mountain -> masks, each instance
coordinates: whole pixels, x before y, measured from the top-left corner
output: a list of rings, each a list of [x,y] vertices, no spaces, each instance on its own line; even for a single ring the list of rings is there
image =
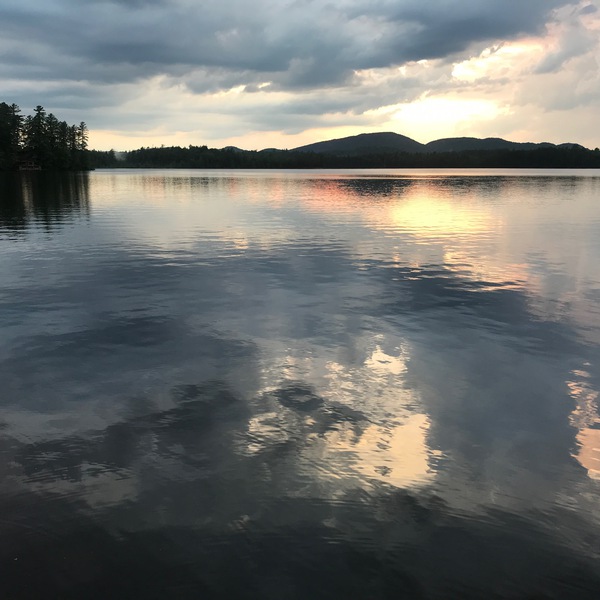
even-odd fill
[[[348,156],[385,153],[396,153],[401,152],[416,153],[425,151],[424,145],[406,136],[390,132],[380,133],[360,134],[355,136],[314,143],[293,149],[299,152],[310,152],[322,154],[330,154]]]
[[[557,146],[559,148],[585,150],[589,150],[589,149],[579,144],[575,143],[562,143]]]
[[[482,139],[470,137],[461,137],[457,138],[448,138],[432,141],[425,145],[426,152],[454,152],[478,150],[532,150],[542,147],[554,147],[554,144],[546,143],[526,143],[513,142],[498,138],[488,138]]]
[[[483,139],[471,137],[445,138],[422,144],[408,137],[391,132],[363,134],[305,145],[294,149],[299,152],[311,152],[321,154],[329,154],[339,156],[354,156],[374,154],[388,154],[404,152],[409,153],[437,153],[476,151],[503,150],[535,150],[539,148],[572,148],[585,149],[578,144],[564,143],[557,146],[551,143],[513,142],[498,138],[487,138]]]

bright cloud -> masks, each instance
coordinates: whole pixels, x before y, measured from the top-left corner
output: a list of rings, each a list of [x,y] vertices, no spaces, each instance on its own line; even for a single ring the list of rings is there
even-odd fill
[[[500,136],[521,141],[571,141],[594,147],[600,144],[600,123],[592,116],[600,107],[600,21],[599,0],[572,2],[557,0],[430,0],[341,0],[335,3],[324,0],[210,0],[200,3],[183,0],[53,0],[0,0],[0,80],[3,92],[1,100],[19,104],[26,112],[39,103],[69,122],[88,121],[93,147],[125,149],[157,144],[235,144],[246,148],[291,147],[331,137],[369,131],[396,131],[423,141],[455,135]]]

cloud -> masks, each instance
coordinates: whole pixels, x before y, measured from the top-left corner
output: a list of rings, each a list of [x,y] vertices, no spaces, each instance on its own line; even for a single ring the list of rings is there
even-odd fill
[[[74,0],[5,0],[0,28],[0,74],[5,100],[19,103],[25,110],[40,103],[64,118],[87,121],[93,129],[120,130],[123,135],[182,131],[182,143],[195,143],[259,132],[280,130],[293,134],[321,128],[326,132],[333,126],[394,129],[390,119],[404,104],[459,94],[469,103],[494,96],[499,112],[505,112],[501,105],[528,104],[528,87],[539,81],[552,88],[548,98],[567,93],[541,78],[569,69],[579,77],[578,61],[590,60],[597,47],[597,2],[574,3],[563,0],[531,0],[526,4],[512,0],[436,0],[426,3],[414,0],[343,0],[333,3],[323,0],[258,0],[251,5],[242,0],[206,1],[201,6],[189,0],[95,0],[82,5]],[[571,104],[594,102],[600,92],[590,85]],[[538,40],[541,50],[532,45],[519,53],[510,53],[528,40]],[[426,130],[418,138],[436,135]],[[462,76],[454,67],[462,64]],[[291,146],[315,140],[303,139]],[[441,135],[453,134],[448,127]]]
[[[586,10],[582,10],[579,15],[575,14],[568,20],[562,24],[561,31],[557,34],[556,48],[545,56],[536,69],[536,73],[541,74],[554,72],[562,69],[566,62],[576,57],[580,56],[593,49],[597,42],[597,33],[587,29],[580,18],[580,15],[594,14]]]
[[[268,74],[284,88],[307,88],[343,83],[355,70],[386,67],[414,60],[441,58],[466,49],[474,42],[509,38],[541,30],[551,9],[566,4],[558,0],[534,0],[525,5],[513,1],[509,11],[504,0],[491,2],[447,0],[433,2],[338,2],[335,6],[326,1],[304,2],[259,0],[251,5],[240,1],[193,3],[182,0],[166,0],[162,2],[95,2],[84,7],[70,0],[56,0],[44,5],[29,0],[4,11],[2,28],[4,42],[26,54],[32,39],[36,41],[35,56],[43,74],[50,78],[65,78],[63,59],[69,57],[76,78],[108,83],[159,74],[168,74],[180,67],[214,69]]]

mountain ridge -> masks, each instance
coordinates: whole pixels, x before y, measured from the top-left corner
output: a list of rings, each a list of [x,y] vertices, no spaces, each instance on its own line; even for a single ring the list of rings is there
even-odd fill
[[[514,142],[495,137],[484,138],[466,137],[443,138],[423,144],[406,136],[393,132],[366,133],[323,141],[297,147],[291,150],[298,152],[311,152],[319,154],[329,154],[339,156],[354,156],[368,154],[383,154],[403,152],[412,153],[455,152],[495,150],[533,150],[539,148],[574,148],[587,149],[579,144],[573,143],[554,144],[549,142]]]

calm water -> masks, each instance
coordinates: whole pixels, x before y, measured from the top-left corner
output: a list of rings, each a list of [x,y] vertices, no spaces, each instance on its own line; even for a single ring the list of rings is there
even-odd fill
[[[299,598],[600,598],[600,172],[538,171],[404,172],[100,171],[55,179],[38,173],[0,178],[0,594],[2,598]]]

